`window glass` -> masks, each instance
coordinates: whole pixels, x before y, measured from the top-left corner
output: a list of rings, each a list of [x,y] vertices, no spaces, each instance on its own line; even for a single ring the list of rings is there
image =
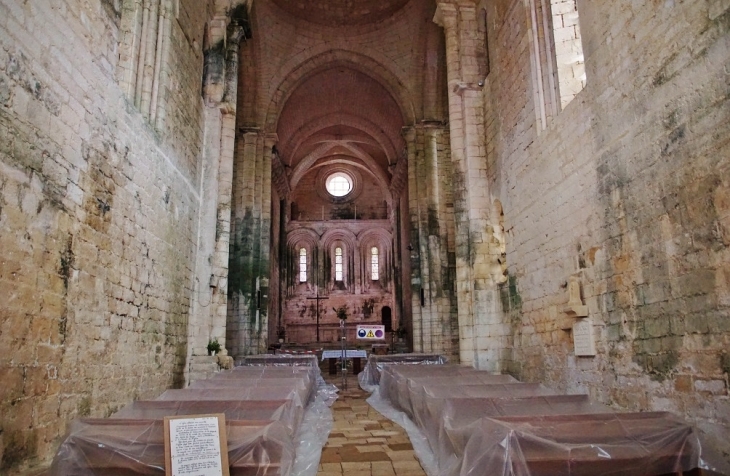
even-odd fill
[[[352,189],[352,179],[345,173],[338,172],[329,176],[326,181],[326,189],[333,197],[342,197],[348,194]]]
[[[307,251],[305,248],[301,248],[299,254],[299,282],[307,282]]]
[[[379,280],[379,253],[377,247],[371,247],[371,279],[374,281]]]
[[[335,281],[343,281],[343,263],[342,248],[338,246],[335,250]]]

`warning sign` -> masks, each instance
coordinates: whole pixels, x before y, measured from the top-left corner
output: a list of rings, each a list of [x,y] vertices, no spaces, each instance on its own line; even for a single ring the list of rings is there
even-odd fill
[[[385,325],[357,325],[356,334],[357,338],[361,340],[385,340]]]

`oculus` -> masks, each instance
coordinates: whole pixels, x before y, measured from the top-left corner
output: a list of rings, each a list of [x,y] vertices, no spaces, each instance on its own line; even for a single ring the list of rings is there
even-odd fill
[[[325,184],[326,189],[329,194],[335,197],[343,197],[349,194],[353,188],[353,181],[350,176],[342,172],[335,172],[327,177]]]

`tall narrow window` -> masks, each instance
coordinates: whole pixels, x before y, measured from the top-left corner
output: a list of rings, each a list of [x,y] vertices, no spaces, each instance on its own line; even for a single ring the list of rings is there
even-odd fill
[[[551,7],[554,43],[559,83],[560,105],[563,110],[579,92],[585,88],[586,80],[584,58],[579,19],[577,0],[550,0]]]
[[[584,59],[577,6],[577,0],[526,0],[530,51],[532,65],[533,93],[536,115],[540,131],[546,129],[550,121],[559,114],[584,87],[586,82]]]
[[[377,247],[371,247],[371,280],[375,281],[379,280],[379,252]]]
[[[299,254],[299,282],[302,283],[307,281],[307,251],[305,248],[301,248]]]
[[[342,248],[338,246],[335,250],[335,281],[343,281],[343,261]]]
[[[490,71],[488,48],[487,13],[485,9],[481,9],[479,16],[479,20],[477,25],[479,34],[482,40],[477,45],[477,63],[479,71],[479,75],[480,79],[486,78]]]

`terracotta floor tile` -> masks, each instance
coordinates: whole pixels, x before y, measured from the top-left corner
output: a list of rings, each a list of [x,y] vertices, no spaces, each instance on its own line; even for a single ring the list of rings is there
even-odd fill
[[[355,379],[351,377],[348,390],[339,392],[339,398],[332,407],[334,419],[333,429],[322,453],[321,469],[317,476],[426,476],[416,458],[407,435],[403,429],[386,418],[369,406],[365,401],[369,394],[358,388]],[[340,386],[340,378],[324,377],[328,382]]]

